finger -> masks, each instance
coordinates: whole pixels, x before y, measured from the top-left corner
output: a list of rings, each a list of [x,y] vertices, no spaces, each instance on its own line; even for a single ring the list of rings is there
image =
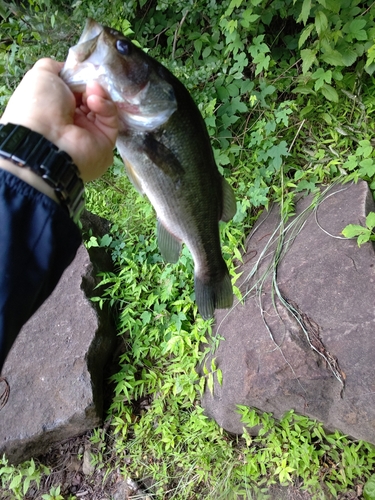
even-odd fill
[[[117,108],[115,104],[110,100],[105,98],[98,95],[91,95],[87,97],[86,106],[92,111],[105,117],[117,117]]]
[[[85,92],[86,96],[93,95],[97,95],[106,98],[110,98],[109,94],[108,94],[98,82],[94,81],[91,81],[87,83]]]
[[[116,141],[119,124],[118,114],[116,105],[111,101],[98,95],[92,95],[87,98],[86,104],[89,109],[95,116],[95,124],[103,134],[104,133],[113,144]]]
[[[43,59],[38,60],[33,67],[33,69],[39,69],[48,71],[58,75],[65,63],[56,61],[50,58],[41,58]]]

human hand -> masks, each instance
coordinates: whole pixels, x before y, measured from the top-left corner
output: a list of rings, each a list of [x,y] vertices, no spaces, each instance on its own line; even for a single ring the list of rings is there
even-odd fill
[[[38,61],[25,76],[11,97],[3,115],[0,119],[0,123],[12,123],[25,126],[41,134],[56,145],[60,149],[68,153],[79,169],[83,180],[88,181],[96,178],[103,174],[113,161],[113,151],[118,131],[118,117],[115,104],[111,101],[104,90],[95,82],[87,84],[85,93],[78,95],[73,94],[69,88],[58,75],[64,64],[45,58]]]

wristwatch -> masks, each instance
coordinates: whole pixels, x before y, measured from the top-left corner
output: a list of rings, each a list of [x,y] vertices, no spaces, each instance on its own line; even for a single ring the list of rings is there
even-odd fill
[[[72,159],[66,152],[59,150],[57,146],[45,138],[40,134],[20,125],[9,124],[0,124],[0,157],[6,159],[19,166],[28,168],[42,178],[47,184],[53,188],[60,203],[67,209],[70,216],[74,222],[78,221],[85,204],[84,189],[84,185],[77,168]]]

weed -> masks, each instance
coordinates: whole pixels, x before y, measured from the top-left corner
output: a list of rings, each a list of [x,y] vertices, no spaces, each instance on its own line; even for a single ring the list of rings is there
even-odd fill
[[[17,467],[10,464],[4,455],[0,462],[0,478],[2,487],[6,496],[2,496],[2,498],[12,500],[22,500],[28,491],[31,485],[39,486],[41,480],[42,474],[49,474],[50,472],[48,468],[43,465],[36,465],[33,459],[24,463]]]
[[[360,225],[354,224],[350,224],[345,227],[342,232],[343,235],[348,238],[357,238],[358,246],[369,241],[375,241],[375,235],[374,231],[375,225],[375,212],[370,212],[366,217],[366,227]]]

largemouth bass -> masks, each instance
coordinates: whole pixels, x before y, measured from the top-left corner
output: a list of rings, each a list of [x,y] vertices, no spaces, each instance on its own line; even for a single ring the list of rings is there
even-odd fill
[[[218,220],[229,221],[237,209],[232,189],[218,171],[204,121],[190,94],[181,82],[162,65],[145,53],[119,32],[89,19],[77,44],[70,49],[61,76],[73,91],[81,92],[88,81],[95,80],[107,91],[118,108],[121,124],[116,146],[124,162],[129,178],[140,193],[147,195],[157,214],[157,231],[158,245],[163,258],[168,262],[174,263],[178,261],[182,241],[190,249],[194,262],[195,297],[200,314],[206,319],[213,317],[215,308],[229,308],[233,301],[233,292],[229,273],[221,252]]]

